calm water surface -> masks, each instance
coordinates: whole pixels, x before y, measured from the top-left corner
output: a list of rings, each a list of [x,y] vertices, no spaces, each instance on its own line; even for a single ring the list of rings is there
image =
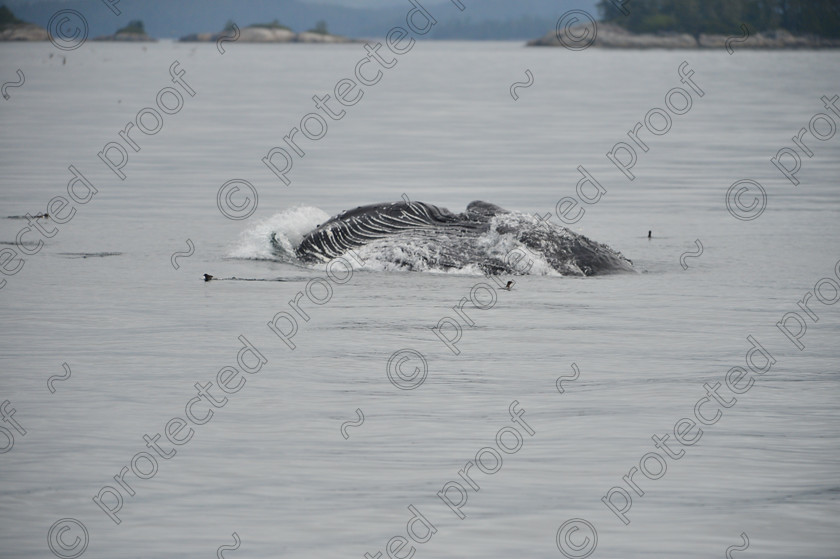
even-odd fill
[[[594,557],[723,557],[732,546],[736,557],[835,558],[840,547],[840,345],[840,306],[809,300],[816,323],[796,303],[822,279],[820,297],[830,303],[840,276],[840,137],[803,138],[813,157],[802,156],[795,187],[769,160],[820,112],[840,121],[819,99],[840,94],[840,56],[833,52],[697,52],[528,49],[513,43],[419,43],[316,141],[303,138],[286,186],[260,160],[315,108],[312,96],[331,92],[365,54],[362,46],[246,45],[164,43],[145,45],[89,43],[65,54],[46,44],[5,44],[0,50],[0,81],[13,81],[19,67],[27,81],[0,102],[0,248],[12,248],[25,220],[5,217],[45,212],[52,197],[65,195],[73,164],[99,191],[73,215],[48,239],[32,230],[22,240],[45,243],[1,289],[0,396],[26,434],[3,422],[15,443],[0,459],[0,556],[49,557],[48,531],[59,519],[74,519],[62,542],[89,541],[83,557],[213,557],[219,548],[230,557],[385,557],[390,538],[408,538],[406,524],[417,510],[437,530],[427,543],[410,542],[418,558],[563,557],[557,542],[581,558],[595,540],[584,520],[598,532]],[[637,274],[585,278],[527,275],[485,311],[466,304],[472,327],[451,308],[486,279],[468,270],[446,273],[397,273],[372,264],[357,270],[322,306],[303,297],[293,351],[266,326],[295,297],[327,272],[272,260],[267,234],[280,229],[293,236],[345,208],[408,197],[460,211],[477,198],[529,214],[553,213],[560,198],[575,197],[580,165],[607,191],[571,229],[608,244],[634,261]],[[693,446],[677,444],[672,430],[733,367],[745,367],[750,335],[776,360],[747,392],[704,404],[700,413],[722,415]],[[265,357],[235,394],[211,390],[219,405],[205,424],[183,426],[181,447],[168,443],[163,430],[222,368],[237,363],[241,335]],[[96,156],[166,87],[180,88],[184,105],[153,135],[130,131],[141,151],[129,150],[122,181]],[[657,106],[671,117],[671,129],[657,137],[642,128],[632,182],[604,155]],[[232,178],[249,181],[258,192],[258,208],[247,220],[227,220],[216,205],[219,188]],[[764,187],[766,210],[753,220],[737,220],[726,209],[727,188],[745,178]],[[387,360],[402,348],[424,355],[426,380],[413,390],[400,390],[388,380]],[[132,460],[144,479],[127,470],[117,526],[92,500],[110,486]],[[775,325],[787,312],[797,312],[807,327],[800,351]],[[430,329],[447,315],[462,329],[455,356]],[[633,498],[626,525],[600,500],[615,486]],[[691,107],[682,116],[666,111],[665,94],[677,86],[691,94]],[[500,453],[497,432],[514,427],[522,448]],[[449,481],[449,501],[465,498],[460,518],[436,495]],[[170,81],[175,60],[195,96]],[[650,440],[668,433],[674,459]],[[201,281],[203,275],[284,281]],[[514,400],[531,431],[510,420]],[[679,77],[685,63],[701,95]],[[621,479],[635,466],[634,478],[642,497]],[[535,83],[509,94],[513,82],[526,82],[528,69]],[[480,460],[467,474],[478,490],[459,474],[466,462]],[[814,125],[824,137],[834,132],[825,118]],[[501,442],[515,449],[519,441],[508,429]],[[661,114],[653,112],[651,126],[665,127]],[[192,408],[200,418],[210,406],[206,402]],[[156,439],[167,459],[146,444]],[[628,508],[617,491],[611,503]],[[404,363],[406,376],[421,362]]]

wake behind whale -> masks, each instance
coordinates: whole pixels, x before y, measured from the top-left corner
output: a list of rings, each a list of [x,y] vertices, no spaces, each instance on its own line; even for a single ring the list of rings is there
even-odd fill
[[[270,237],[275,256],[310,263],[326,262],[357,249],[364,257],[381,263],[384,269],[422,270],[462,270],[477,269],[486,274],[528,274],[532,265],[524,265],[522,260],[542,263],[543,267],[563,275],[590,276],[633,270],[632,263],[617,251],[560,226],[542,221],[530,215],[506,210],[491,203],[476,201],[469,204],[464,212],[455,214],[444,208],[421,202],[399,202],[368,205],[345,211],[329,219],[303,235],[299,242],[294,244],[274,230]],[[511,259],[511,254],[519,251],[518,255]]]

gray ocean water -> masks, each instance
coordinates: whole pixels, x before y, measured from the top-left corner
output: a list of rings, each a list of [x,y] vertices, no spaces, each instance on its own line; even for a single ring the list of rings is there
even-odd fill
[[[1,279],[0,402],[6,400],[0,454],[0,557],[380,557],[453,558],[648,557],[833,558],[840,548],[840,304],[840,185],[840,119],[819,98],[840,95],[840,56],[835,52],[617,51],[526,48],[517,43],[419,42],[352,106],[315,141],[302,136],[285,186],[261,161],[308,114],[318,111],[312,98],[332,92],[366,53],[362,46],[223,44],[148,44],[87,44],[66,53],[49,44],[4,44],[0,50],[0,81],[26,80],[0,100],[0,237],[4,270],[22,269]],[[559,199],[576,196],[580,165],[607,191],[570,229],[617,249],[634,262],[637,273],[584,278],[539,274],[518,276],[510,293],[473,270],[405,273],[370,264],[337,279],[322,266],[300,267],[271,258],[268,234],[280,230],[292,237],[346,208],[407,197],[459,211],[478,198],[526,214],[554,214]],[[642,128],[631,181],[605,155],[647,116],[661,136]],[[87,202],[47,211],[51,198],[67,195],[71,164],[97,191]],[[127,155],[122,180],[96,155],[111,142],[122,142]],[[296,318],[293,351],[267,326],[284,310]],[[218,208],[220,186],[241,180],[229,200],[249,217],[229,220]],[[140,151],[132,150],[119,134],[147,106],[143,126],[158,133],[128,132]],[[800,160],[796,187],[770,161],[784,147],[789,170]],[[457,356],[431,329],[449,316],[447,330]],[[27,214],[53,213],[19,238]],[[283,281],[201,281],[203,275]],[[811,158],[791,140],[802,130]],[[81,200],[92,192],[77,181],[74,192]],[[731,184],[752,189],[728,199]],[[191,92],[171,78],[172,63]],[[218,375],[239,391],[222,393]],[[786,317],[790,339],[775,325]],[[240,335],[263,355],[245,351]]]

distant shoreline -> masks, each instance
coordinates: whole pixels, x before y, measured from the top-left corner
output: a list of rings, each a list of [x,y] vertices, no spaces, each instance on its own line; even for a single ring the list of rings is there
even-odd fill
[[[595,39],[588,46],[607,49],[682,49],[687,50],[724,49],[728,40],[734,38],[737,50],[820,50],[840,48],[840,39],[833,39],[812,35],[794,35],[784,30],[780,30],[751,34],[745,39],[740,35],[701,34],[696,37],[687,33],[663,32],[640,34],[629,31],[614,24],[597,22]],[[180,37],[166,37],[159,40],[179,42],[215,42],[223,38],[242,43],[275,44],[357,44],[378,40],[382,38],[350,38],[337,35],[249,26],[241,29],[237,40],[231,30],[212,33],[195,33]],[[0,26],[0,42],[30,42],[50,40],[48,30],[30,22]],[[584,26],[577,26],[560,33],[561,41],[556,31],[550,31],[543,36],[526,42],[528,47],[559,47],[580,44],[588,29]],[[155,42],[159,39],[143,34],[121,32],[116,34],[91,38],[90,40],[100,42]],[[509,42],[522,43],[521,39],[448,39],[425,39],[430,42]]]
[[[363,43],[368,41],[361,39],[349,38],[337,35],[307,31],[298,33],[290,30],[258,27],[243,27],[235,41],[243,43],[259,43],[278,44],[287,43],[310,44],[342,44]],[[18,23],[0,26],[0,42],[37,42],[50,40],[49,32],[44,28],[32,23]],[[155,42],[159,40],[144,33],[123,32],[109,35],[94,37],[89,40],[100,42]],[[177,38],[168,38],[162,39],[178,42],[215,42],[222,38],[234,40],[233,32],[224,31],[215,33],[196,33]]]
[[[308,31],[299,33],[285,28],[276,28],[261,26],[249,26],[240,29],[230,30],[214,33],[194,33],[176,39],[180,42],[215,42],[223,38],[242,43],[291,43],[324,44],[360,43],[365,41],[331,34]]]
[[[840,48],[840,39],[831,39],[812,35],[796,36],[784,30],[780,30],[751,34],[745,39],[740,35],[729,36],[714,34],[701,34],[697,37],[687,33],[663,32],[644,34],[634,33],[614,24],[597,22],[595,29],[595,36],[588,46],[612,49],[721,49],[726,48],[728,40],[734,37],[739,50],[745,49],[762,50],[833,49]],[[542,37],[527,42],[527,46],[542,46],[557,47],[573,45],[581,45],[583,40],[593,31],[585,26],[576,26],[559,32],[551,31]]]
[[[0,42],[7,41],[49,41],[49,35],[47,30],[35,24],[29,23],[16,23],[12,24],[0,25]]]

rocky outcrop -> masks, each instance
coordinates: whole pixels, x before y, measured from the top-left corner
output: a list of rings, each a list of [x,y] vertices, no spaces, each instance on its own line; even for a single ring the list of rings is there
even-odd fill
[[[328,34],[309,32],[302,32],[297,34],[294,42],[305,43],[347,43],[360,42],[359,40]]]
[[[252,26],[241,29],[237,42],[252,43],[351,43],[360,41],[335,35],[310,32],[297,33],[289,29]],[[179,38],[183,42],[214,42],[222,38],[232,39],[235,35],[235,31],[226,31],[217,33],[202,33],[192,34]]]
[[[604,48],[627,49],[675,49],[726,48],[726,40],[732,36],[702,34],[697,38],[689,34],[664,32],[649,34],[640,34],[634,33],[614,24],[606,23],[598,23],[595,39],[591,46]],[[795,36],[784,30],[779,30],[750,35],[746,41],[737,41],[736,49],[798,49],[840,48],[840,40],[811,36]],[[553,31],[540,38],[528,42],[527,46],[582,46],[586,44],[585,37],[588,30],[582,25],[566,30],[561,28],[560,37]],[[734,36],[740,39],[740,34]]]
[[[17,23],[13,24],[0,25],[0,41],[45,41],[49,40],[49,34],[46,29],[34,24],[28,23]]]
[[[840,48],[840,40],[821,37],[812,35],[796,36],[785,30],[777,30],[751,35],[746,41],[737,43],[735,48],[740,49],[807,49]],[[702,48],[725,48],[726,40],[730,37],[723,35],[713,35],[701,34],[698,39],[698,45]]]
[[[105,41],[128,42],[156,42],[157,40],[143,33],[118,32],[112,35],[102,36],[93,38],[92,41]]]
[[[636,34],[616,25],[608,23],[598,23],[594,41],[591,46],[607,48],[635,48],[639,49],[656,48],[674,49],[697,48],[697,41],[690,34],[668,33],[646,34]],[[527,42],[528,46],[552,46],[577,45],[582,46],[589,42],[583,40],[593,29],[582,26],[576,26],[569,29],[561,29],[559,33],[553,31],[538,39]]]

